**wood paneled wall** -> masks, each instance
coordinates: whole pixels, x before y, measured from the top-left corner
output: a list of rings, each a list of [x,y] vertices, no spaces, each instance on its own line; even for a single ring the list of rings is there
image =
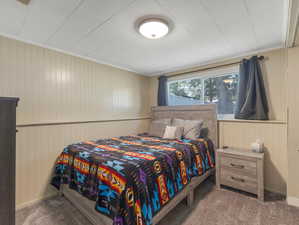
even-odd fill
[[[21,125],[32,124],[77,121],[112,120],[138,118],[147,118],[150,112],[148,78],[136,74],[57,52],[6,38],[0,36],[0,96],[15,96],[21,98],[17,112],[17,124]],[[56,158],[66,145],[81,140],[121,135],[133,134],[146,131],[148,127],[148,120],[143,119],[139,120],[96,123],[90,123],[67,125],[19,127],[17,135],[17,194],[16,199],[18,208],[54,193],[49,186],[49,179]]]
[[[18,109],[17,124],[29,124],[74,121],[104,120],[148,117],[151,105],[156,105],[157,79],[145,77],[75,57],[5,38],[0,36],[0,96],[16,96],[21,98]],[[137,133],[147,130],[149,121],[145,119],[140,120],[66,125],[28,127],[20,127],[17,136],[17,204],[18,208],[55,193],[48,184],[54,161],[65,145],[81,140]],[[280,123],[250,123],[226,121],[219,121],[220,145],[225,145],[248,148],[250,143],[259,138],[264,141],[267,149],[266,158],[266,188],[277,192],[286,193],[286,186],[288,166],[287,161],[287,127],[285,123],[287,115],[286,111],[286,83],[285,79],[286,55],[286,50],[277,50],[264,53],[266,60],[263,66],[268,97],[270,102],[270,115],[272,120],[281,121]]]
[[[299,47],[288,49],[288,102],[288,110],[289,114],[288,121],[288,172],[288,202],[295,205],[299,207],[299,90],[298,86],[299,82]]]
[[[262,52],[258,55],[265,55],[265,60],[261,63],[266,90],[270,108],[270,117],[271,121],[263,123],[252,121],[242,121],[242,122],[234,120],[228,121],[219,121],[219,146],[225,145],[233,147],[250,148],[250,144],[258,138],[264,141],[266,149],[265,168],[265,185],[268,190],[281,193],[286,195],[288,171],[287,150],[287,125],[286,80],[287,58],[287,49],[279,49],[266,52]],[[152,105],[157,105],[157,90],[158,84],[157,77],[155,77],[151,79],[150,84],[151,92],[150,101]],[[220,64],[224,64],[239,61],[240,57],[232,60],[227,60],[221,63],[198,67],[199,68],[213,67]],[[189,70],[197,69],[197,68],[192,68]],[[187,72],[188,70],[183,71]]]
[[[17,134],[17,159],[16,163],[17,167],[16,187],[17,197],[17,208],[21,208],[35,201],[55,194],[54,188],[49,185],[50,179],[55,161],[65,146],[69,144],[78,142],[84,140],[88,140],[122,135],[135,134],[146,131],[148,128],[148,120],[135,120],[133,121],[112,122],[102,123],[91,123],[68,125],[50,126],[30,127],[18,128],[19,132]]]
[[[269,114],[270,120],[286,121],[287,116],[286,107],[286,80],[287,58],[287,49],[278,49],[265,52],[261,52],[257,55],[262,55],[266,58],[260,63],[262,69],[265,86],[268,100],[270,111],[269,109]],[[218,63],[202,66],[196,68],[192,68],[188,70],[178,71],[179,72],[186,72],[198,69],[208,68],[220,65],[227,64],[234,62],[240,61],[242,58],[235,58]],[[157,87],[157,77],[153,77],[151,81],[151,87],[156,90]],[[156,91],[152,95],[151,100],[154,104],[156,101]],[[243,58],[249,58],[250,55]],[[173,73],[168,74],[172,75]]]
[[[253,123],[241,122],[223,121],[219,121],[219,140],[220,146],[231,146],[239,148],[249,148],[252,142],[254,142],[258,139],[264,142],[265,148],[265,188],[270,191],[279,193],[286,194],[287,186],[288,167],[287,160],[287,127],[286,123],[274,123],[265,122]]]
[[[2,37],[0,37],[0,96],[18,96],[21,100],[18,109],[17,124],[48,122],[72,121],[108,119],[131,118],[148,115],[150,108],[148,101],[148,82],[149,78],[108,66],[103,65],[79,58]]]

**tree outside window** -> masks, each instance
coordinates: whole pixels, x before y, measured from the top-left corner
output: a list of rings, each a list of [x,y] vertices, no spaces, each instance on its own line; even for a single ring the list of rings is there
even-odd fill
[[[169,90],[168,95],[169,105],[189,105],[194,104],[213,103],[217,104],[218,114],[233,114],[237,98],[237,91],[239,76],[237,73],[234,73],[217,76],[211,76],[200,78],[195,78],[183,80],[173,81],[169,81]]]

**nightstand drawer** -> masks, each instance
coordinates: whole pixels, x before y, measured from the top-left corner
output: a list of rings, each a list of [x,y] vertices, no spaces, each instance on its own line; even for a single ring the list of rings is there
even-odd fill
[[[243,175],[239,173],[236,173],[228,169],[223,168],[222,170],[221,168],[220,182],[221,184],[229,186],[235,188],[245,191],[255,194],[257,194],[258,184],[257,185],[257,180],[258,179]]]
[[[241,159],[230,157],[223,155],[222,157],[221,164],[221,168],[226,169],[224,168],[230,169],[233,171],[241,173],[245,175],[250,176],[255,178],[257,175],[257,165],[256,161],[252,161]]]

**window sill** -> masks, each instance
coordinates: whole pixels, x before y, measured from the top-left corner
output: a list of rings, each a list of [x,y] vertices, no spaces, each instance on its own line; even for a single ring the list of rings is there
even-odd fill
[[[244,123],[255,123],[272,124],[286,124],[286,121],[274,120],[244,120],[236,119],[232,119],[226,118],[228,119],[222,118],[220,120],[220,118],[219,117],[218,122],[227,122]]]

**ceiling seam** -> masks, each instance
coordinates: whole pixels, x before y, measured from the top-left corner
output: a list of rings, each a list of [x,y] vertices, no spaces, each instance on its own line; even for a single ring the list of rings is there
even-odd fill
[[[82,6],[85,1],[86,0],[80,0],[80,1],[77,5],[65,18],[61,24],[53,33],[53,34],[48,37],[43,43],[45,44],[49,42],[64,26],[66,23],[77,10]]]
[[[99,31],[102,26],[111,20],[117,15],[124,10],[128,8],[134,3],[138,0],[133,0],[126,5],[112,14],[111,16],[99,24],[97,25],[89,31],[76,41],[74,42],[79,43],[80,43],[80,42],[88,37],[88,36],[97,31]],[[84,54],[88,54],[91,52],[87,52]]]
[[[236,55],[228,55],[223,57],[219,57],[216,59],[212,60],[208,60],[197,64],[193,64],[181,66],[173,67],[167,67],[161,71],[145,74],[148,76],[156,76],[171,73],[173,73],[178,71],[182,71],[194,68],[196,68],[204,66],[208,66],[208,65],[220,63],[224,61],[237,59],[247,57],[251,55],[255,55],[264,53],[265,52],[273,51],[274,50],[280,49],[284,46],[278,45],[271,48],[264,48],[256,50],[250,51],[246,51],[245,53]]]
[[[27,11],[25,16],[24,14],[24,18],[21,24],[23,24],[20,26],[22,26],[19,32],[18,31],[16,35],[21,36],[23,33],[25,28],[26,22],[27,24],[28,15],[32,7],[32,4],[30,4],[26,6],[23,7],[26,7]]]
[[[283,37],[282,37],[285,47],[287,47],[288,34],[289,32],[288,33],[289,27],[290,17],[289,13],[290,7],[292,0],[286,0],[284,7],[285,7],[284,10],[285,10],[284,15],[283,32]]]
[[[93,32],[96,32],[98,29],[100,34],[104,33],[102,32],[103,28],[101,26],[103,26],[104,24],[108,23],[108,25],[110,25],[110,22],[109,21],[112,20],[113,23],[113,19],[116,17],[116,19],[118,19],[118,14],[125,10],[127,8],[130,7],[131,5],[138,0],[135,0],[125,3],[122,7],[117,7],[119,9],[113,10],[114,11],[114,13],[111,13],[109,18],[106,17],[107,19],[104,21],[104,23],[98,24],[96,26],[90,26],[90,29],[88,29],[88,32],[83,32],[81,34],[92,32],[85,37],[88,38],[88,35],[90,35],[90,34],[94,35]],[[81,0],[72,6],[71,12],[64,16],[62,19],[62,22],[59,24],[62,25],[62,27],[59,27],[60,31],[55,32],[55,34],[52,35],[57,35],[57,32],[61,32],[61,29],[63,31],[63,29],[66,25],[67,22],[72,20],[73,14],[79,11],[78,9],[82,9],[79,7],[77,8],[77,11],[75,11],[73,12],[73,10],[75,10],[75,7],[77,7],[78,4],[83,4],[84,7],[84,2],[87,2],[88,0]],[[170,16],[174,16],[174,20],[175,18],[181,18],[176,12],[175,8],[171,4],[160,1],[159,0],[154,0],[158,4],[160,5],[160,7],[163,7],[163,10],[169,11],[169,14]],[[214,14],[215,16],[211,17],[213,15],[213,8],[210,8],[210,5],[209,4],[207,5],[207,3],[203,1],[202,3],[200,2],[200,4],[205,4],[206,7],[203,7],[204,10],[207,7],[211,11],[207,10],[208,16],[210,16],[211,19],[213,19],[211,22],[215,22],[216,25],[220,25],[215,27],[218,29],[219,32],[222,34],[222,31],[225,32],[225,29],[221,29],[222,28],[220,21],[219,23],[217,23],[219,20],[217,20],[217,14]],[[30,13],[32,12],[32,8],[34,10],[36,9],[36,7],[32,7],[27,9],[28,9],[26,13],[22,15],[20,22],[24,23],[24,27],[26,23],[29,23],[29,20],[30,20]],[[249,16],[251,15],[252,17],[250,17],[250,22],[252,22],[251,19],[255,18],[253,16],[254,14],[252,14],[252,15],[250,13],[249,9],[252,9],[249,6],[251,6],[249,1],[246,0],[243,0],[243,1],[246,1],[244,3],[247,3],[248,5],[246,5],[246,10],[248,10],[247,14],[248,13]],[[185,21],[184,20],[180,20],[184,22],[182,24],[183,29],[187,31],[187,33],[190,33],[192,35],[192,30],[188,29],[188,25],[189,23],[185,23]],[[223,38],[224,40],[223,42],[225,43],[227,41],[231,42],[231,39],[227,38],[228,36],[226,36],[226,38]],[[255,33],[254,33],[256,35],[258,34],[258,32],[256,33],[256,31],[258,31],[257,27],[255,26],[252,27]],[[98,62],[102,60],[96,59],[96,52],[94,56],[95,56],[93,60]],[[78,57],[84,58],[88,58],[88,56],[85,56],[82,53],[81,56]],[[108,61],[106,63],[105,62],[102,62],[104,64],[113,64],[111,62],[109,63]],[[25,32],[21,30],[25,28],[19,29],[18,34],[19,32]],[[130,66],[126,66],[132,68],[132,66],[131,65],[134,65],[134,63],[131,63],[131,65]],[[142,72],[142,74],[148,74],[148,72]],[[196,39],[196,37],[191,36],[190,38],[194,39],[193,38]],[[77,54],[69,52],[69,54]],[[174,67],[167,67],[171,69],[171,68],[173,69]],[[80,38],[76,38],[77,40],[80,40]],[[158,71],[162,71],[164,69],[158,70]],[[253,11],[251,10],[251,13],[253,13]],[[99,45],[96,46],[99,48]],[[173,15],[177,15],[177,17]],[[251,25],[255,25],[253,23]],[[225,37],[223,33],[223,37]],[[104,26],[104,29],[106,26]],[[256,41],[259,39],[256,39]],[[247,9],[248,6],[249,8]],[[129,70],[132,71],[131,69]],[[233,44],[231,44],[233,46]]]
[[[165,7],[167,6],[161,4],[159,1],[160,0],[155,0],[155,1],[159,6],[161,9],[162,10],[167,10],[170,15],[171,13],[171,15],[174,19],[176,16],[175,17],[172,11],[169,7]],[[191,36],[192,34],[192,32],[187,28],[183,25],[184,28],[186,32],[190,34]]]
[[[189,29],[189,27],[183,24],[182,25],[183,29],[189,34],[191,39],[196,42],[198,41],[195,37],[196,34],[193,33],[191,29]],[[172,17],[175,18],[173,11],[170,8],[170,7],[165,6],[165,3],[163,6],[159,0],[155,0],[158,5],[159,5],[162,10],[167,10],[169,14],[171,14]],[[218,28],[217,29],[218,31]]]
[[[247,2],[247,0],[243,0],[243,1],[245,8],[246,11],[251,24],[252,32],[253,30],[256,45],[256,49],[258,45],[259,47],[257,35],[255,28],[254,23],[253,24],[251,17],[252,19],[251,15]]]
[[[214,18],[210,12],[210,10],[203,4],[202,0],[199,0],[200,5],[205,9],[208,15],[211,19],[215,25],[220,34],[221,34],[225,37],[225,41],[227,45],[231,50],[232,48],[232,47],[230,43],[230,41],[228,41],[226,36],[224,32],[223,31],[220,26]]]
[[[135,73],[141,75],[145,75],[140,71],[134,70],[129,68],[116,65],[110,63],[106,61],[102,61],[91,57],[85,56],[81,54],[77,54],[73,52],[65,50],[60,49],[58,48],[52,47],[48,45],[31,41],[24,39],[21,38],[14,35],[4,33],[0,32],[0,37],[2,36],[7,38],[23,42],[24,43],[32,45],[46,49],[54,51],[76,57],[103,65],[111,66],[112,67],[126,71]]]

